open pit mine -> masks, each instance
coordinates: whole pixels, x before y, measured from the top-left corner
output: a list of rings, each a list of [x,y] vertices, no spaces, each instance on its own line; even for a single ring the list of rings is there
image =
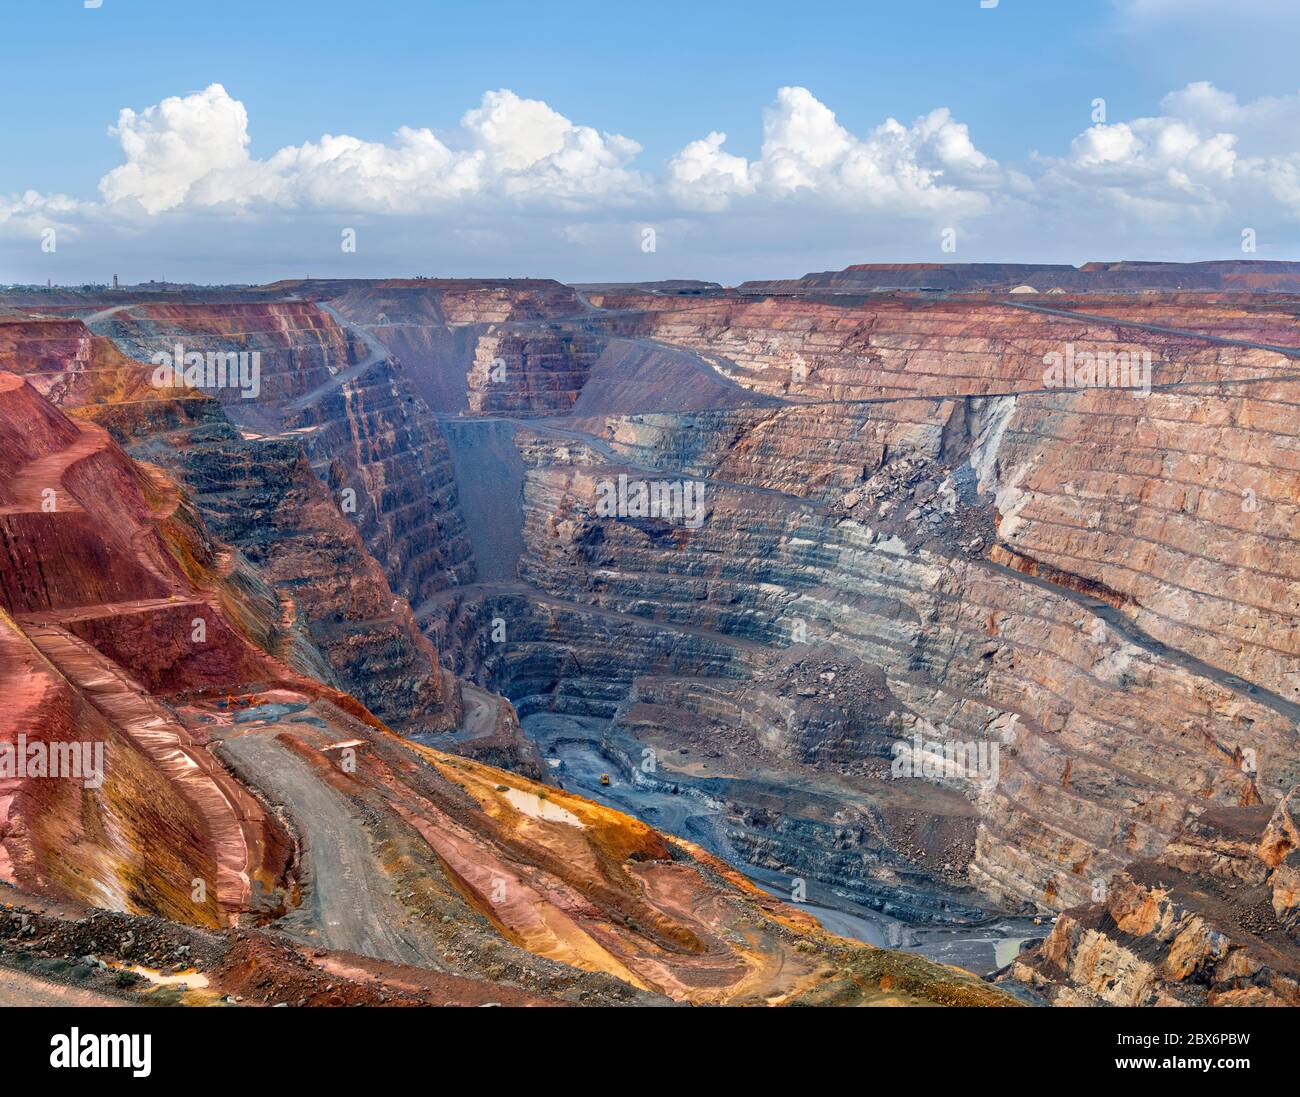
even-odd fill
[[[538,280],[296,280],[261,286],[8,291],[0,308],[0,1003],[142,1002],[317,1005],[1300,1005],[1300,263],[1052,266],[874,265],[730,288],[704,282],[580,285]]]

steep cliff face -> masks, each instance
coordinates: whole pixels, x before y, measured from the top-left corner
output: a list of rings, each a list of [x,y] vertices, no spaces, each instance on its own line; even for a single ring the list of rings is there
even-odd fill
[[[215,419],[178,434],[152,434],[135,442],[134,452],[172,468],[183,477],[215,533],[240,551],[280,593],[288,618],[298,620],[326,660],[331,678],[392,726],[413,733],[445,729],[456,721],[459,693],[440,671],[436,652],[415,624],[408,603],[394,592],[360,534],[327,486],[316,477],[299,443],[289,440],[244,438],[228,423]]]
[[[0,935],[6,946],[24,932],[62,956],[69,946],[123,963],[184,950],[216,986],[245,986],[252,968],[263,1001],[286,1000],[333,977],[324,990],[366,1001],[485,1001],[489,996],[527,1003],[935,1004],[1010,1005],[1013,999],[971,977],[921,959],[854,946],[750,885],[706,853],[600,804],[396,736],[355,699],[301,669],[327,666],[298,622],[249,558],[213,536],[183,489],[160,469],[133,461],[92,418],[101,409],[81,401],[74,421],[16,373],[0,371],[0,686],[8,703],[0,715],[0,758],[17,748],[30,765],[0,778],[0,878],[18,888]],[[147,399],[135,445],[154,448],[209,431],[179,465],[195,480],[231,467],[218,453],[229,429],[212,404],[164,411]],[[509,746],[511,710],[478,691],[466,731],[483,731],[487,751]],[[34,757],[83,743],[99,749],[97,768],[73,774],[32,766]],[[257,922],[270,932],[188,936],[183,926],[222,927]],[[187,431],[148,429],[169,415],[193,415]],[[82,904],[125,916],[75,918]],[[43,908],[31,892],[60,902]]]
[[[568,422],[550,420],[515,433],[528,470],[523,486],[521,590],[464,591],[429,605],[421,615],[456,666],[511,694],[525,713],[546,710],[619,720],[645,677],[764,678],[789,646],[795,624],[842,655],[884,670],[892,705],[860,739],[862,754],[881,763],[914,725],[939,725],[949,741],[1000,744],[1001,768],[995,785],[971,789],[981,819],[967,878],[996,901],[1059,911],[1127,861],[1154,854],[1207,805],[1276,801],[1294,782],[1294,581],[1280,555],[1295,513],[1283,422],[1292,415],[1288,357],[1272,348],[1295,342],[1285,307],[1245,307],[1235,298],[1053,298],[1050,313],[1009,300],[828,299],[666,295],[630,289],[589,291],[581,329],[612,332],[608,347],[670,348],[718,398],[714,407],[669,412],[631,356],[590,373]],[[596,515],[598,482],[621,475],[705,481],[709,520],[699,529]],[[1066,391],[1047,377],[1051,354],[1150,356],[1151,396],[1137,388]],[[708,714],[721,736],[753,740],[763,720]],[[826,725],[828,739],[855,722],[842,691]],[[768,733],[773,764],[789,765],[789,734]],[[746,707],[768,716],[782,710],[760,685]],[[671,703],[698,717],[701,692],[678,688]],[[510,642],[491,641],[491,621],[510,622]],[[1270,471],[1247,496],[1242,480],[1253,467]],[[803,747],[812,758],[825,751],[810,732]],[[788,727],[819,723],[797,714]]]
[[[261,305],[145,306],[122,309],[101,321],[120,347],[143,362],[178,347],[201,353],[259,353],[261,388],[250,398],[234,387],[216,392],[228,415],[247,432],[263,436],[291,436],[301,443],[399,594],[413,601],[469,577],[471,567],[457,515],[447,450],[423,404],[404,386],[388,353],[363,330],[340,323],[334,314],[304,300]]]
[[[286,876],[289,840],[280,825],[221,768],[153,695],[212,691],[231,681],[261,682],[266,687],[301,679],[256,643],[278,630],[275,601],[266,588],[241,582],[171,483],[133,464],[99,427],[63,417],[22,378],[7,372],[0,375],[0,454],[5,470],[0,522],[4,582],[0,590],[0,637],[6,704],[0,723],[6,748],[4,848],[7,879],[35,890],[119,909],[220,926],[244,913],[274,910],[291,882]]]
[[[0,338],[7,333],[15,362],[41,391],[71,414],[103,424],[137,456],[170,470],[185,486],[208,526],[273,585],[276,601],[270,618],[296,626],[264,641],[303,672],[346,688],[392,725],[412,732],[445,730],[459,718],[459,692],[439,670],[437,655],[413,620],[408,603],[395,594],[381,568],[367,550],[358,521],[368,497],[356,490],[357,507],[345,509],[342,496],[315,474],[299,434],[269,435],[237,429],[203,390],[153,387],[151,365],[123,354],[108,338],[96,336],[80,325],[30,323],[0,326]]]
[[[332,378],[340,370],[365,357],[365,348],[309,301],[279,301],[271,303],[235,303],[142,303],[106,313],[97,325],[114,336],[147,363],[154,353],[173,350],[178,340],[185,352],[260,352],[262,362],[261,391],[269,404],[300,397]],[[244,399],[239,389],[231,388],[215,393],[226,403]]]
[[[548,322],[558,317],[581,317],[588,309],[573,289],[550,281],[462,282],[437,281],[384,283],[339,295],[329,303],[342,316],[379,341],[403,362],[406,381],[433,411],[518,415],[562,414],[572,407],[604,342],[598,335]]]
[[[718,371],[752,391],[785,397],[793,402],[869,400],[918,396],[995,395],[1048,389],[1046,355],[1073,347],[1076,357],[1126,351],[1150,352],[1153,384],[1259,376],[1258,367],[1273,360],[1249,347],[1205,342],[1174,331],[1152,330],[1150,319],[1127,327],[1091,319],[1093,308],[1088,299],[1056,298],[1044,306],[1010,298],[994,303],[982,298],[919,299],[899,296],[864,298],[754,298],[724,295],[699,301],[675,298],[667,308],[643,300],[636,305],[645,310],[611,313],[614,327],[700,352]],[[1280,314],[1266,330],[1275,330]]]
[[[1233,691],[1160,653],[1140,634],[1099,616],[1086,597],[955,552],[937,538],[928,546],[872,525],[866,504],[822,512],[715,485],[708,522],[698,530],[657,529],[594,517],[591,471],[529,474],[524,576],[549,595],[592,604],[597,614],[654,621],[647,629],[674,638],[673,653],[705,675],[736,673],[739,666],[772,665],[802,622],[806,643],[824,643],[865,665],[883,668],[896,709],[869,721],[864,753],[879,759],[920,720],[943,726],[953,741],[1000,742],[1002,763],[996,787],[978,790],[983,816],[970,877],[984,890],[1006,901],[1027,900],[1049,909],[1077,897],[1126,858],[1157,851],[1183,816],[1203,802],[1251,802],[1263,783],[1271,797],[1294,776],[1295,731],[1287,715]],[[683,674],[681,667],[643,661],[653,650],[632,642],[633,651],[575,652],[575,662],[607,686],[642,673]],[[846,708],[855,696],[846,689],[830,705],[840,719],[819,718],[828,736],[839,723],[858,723]],[[706,645],[743,655],[720,666],[705,657]],[[585,627],[575,644],[599,645],[607,631]],[[818,684],[808,704],[827,699],[836,688]],[[779,732],[763,737],[780,758]],[[588,711],[593,686],[578,690]],[[1240,765],[1249,755],[1257,770]]]
[[[573,407],[603,346],[603,340],[582,332],[571,332],[555,327],[516,332],[490,327],[478,339],[468,373],[468,406],[473,413],[534,416],[566,413]]]
[[[1014,963],[1001,980],[1026,986],[1056,1005],[1211,1005],[1290,1006],[1300,1004],[1300,964],[1297,960],[1296,834],[1295,789],[1271,814],[1266,807],[1210,809],[1180,834],[1153,860],[1137,862],[1096,889],[1098,902],[1063,912],[1040,949]]]
[[[1290,547],[1299,528],[1300,475],[1293,444],[1297,387],[1295,358],[1267,348],[1297,343],[1294,314],[1282,308],[1174,301],[1142,310],[1107,302],[1083,306],[1100,317],[1185,331],[1183,337],[1131,328],[1139,340],[1166,339],[1197,347],[1193,334],[1233,341],[1198,351],[1200,364],[1177,345],[1163,350],[1178,383],[1141,401],[1123,393],[1101,391],[1057,401],[1039,400],[1023,405],[1008,427],[998,459],[1006,470],[1001,480],[1002,538],[1010,560],[1022,560],[1076,575],[1113,595],[1136,625],[1160,640],[1291,701],[1300,699],[1295,663],[1300,647],[1300,587]]]

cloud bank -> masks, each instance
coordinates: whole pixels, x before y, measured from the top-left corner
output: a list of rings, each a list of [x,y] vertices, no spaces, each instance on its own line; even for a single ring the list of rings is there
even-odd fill
[[[97,199],[31,192],[0,197],[0,242],[29,246],[51,227],[73,242],[146,240],[165,231],[188,248],[219,250],[242,238],[268,249],[300,247],[306,225],[370,223],[378,240],[422,239],[421,247],[392,252],[395,265],[429,253],[517,274],[520,255],[540,266],[547,249],[580,249],[595,266],[615,254],[630,271],[638,226],[655,225],[681,258],[795,257],[827,246],[856,248],[855,257],[932,258],[945,229],[976,248],[1017,257],[1080,246],[1208,254],[1250,227],[1264,240],[1293,243],[1300,220],[1300,95],[1242,101],[1204,81],[1168,94],[1156,116],[1100,123],[1063,141],[1059,156],[1027,154],[1021,166],[1002,165],[982,151],[968,127],[943,106],[907,123],[889,117],[862,134],[854,134],[806,87],[782,87],[761,115],[761,147],[752,160],[728,149],[728,135],[715,131],[690,140],[658,170],[638,163],[641,147],[631,138],[575,123],[546,104],[505,90],[489,91],[447,134],[403,126],[385,143],[330,133],[257,160],[250,152],[250,119],[244,105],[219,84],[136,111],[124,108],[109,132],[121,148],[121,162],[101,179]],[[1132,17],[1156,17],[1161,4],[1130,4]]]
[[[179,209],[307,209],[384,214],[425,214],[489,196],[511,203],[537,202],[580,209],[586,202],[632,202],[646,190],[647,182],[627,165],[641,150],[634,141],[574,124],[541,101],[522,99],[509,90],[487,92],[478,107],[465,113],[452,146],[427,129],[400,128],[387,145],[340,135],[281,149],[264,162],[251,158],[248,112],[217,83],[198,93],[168,99],[139,113],[125,108],[111,133],[120,140],[125,162],[102,178],[100,190],[106,205],[128,211],[134,206],[151,215]]]

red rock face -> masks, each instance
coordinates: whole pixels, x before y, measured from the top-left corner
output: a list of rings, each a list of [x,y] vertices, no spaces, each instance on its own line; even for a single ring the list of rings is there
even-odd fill
[[[155,351],[167,349],[169,341],[182,338],[186,351],[259,352],[262,356],[262,390],[269,399],[291,399],[302,395],[326,380],[356,352],[348,335],[309,301],[260,304],[147,304],[121,312],[111,319],[116,335],[128,345],[138,345]],[[242,399],[238,392],[220,394],[223,401]]]
[[[77,424],[63,417],[18,376],[9,373],[5,378],[4,448],[11,472],[4,489],[3,527],[9,566],[5,569],[4,592],[8,610],[24,613],[57,610],[115,601],[127,596],[162,598],[180,577],[178,568],[148,524],[168,504],[148,497],[150,486],[113,444],[106,431],[91,424]],[[40,567],[42,557],[68,562],[57,570]]]
[[[249,794],[229,778],[150,692],[218,690],[235,681],[297,678],[254,647],[223,613],[218,560],[202,556],[179,508],[179,492],[135,466],[100,427],[67,419],[18,376],[0,373],[0,451],[5,461],[5,501],[0,519],[4,582],[0,599],[6,706],[0,720],[0,742],[95,745],[103,761],[98,783],[64,773],[19,774],[6,779],[8,810],[2,838],[12,881],[36,890],[120,909],[218,925],[251,910],[284,884],[289,838]],[[191,637],[198,621],[213,628],[197,649]],[[191,638],[188,645],[177,642],[182,629]]]
[[[309,652],[292,650],[299,642],[290,638],[285,656],[299,669],[347,686],[384,718],[411,731],[442,729],[455,719],[459,699],[438,668],[437,656],[365,545],[368,535],[392,562],[394,581],[421,583],[433,590],[458,552],[454,533],[445,538],[435,529],[429,546],[407,553],[395,550],[390,539],[418,535],[420,520],[409,530],[395,524],[413,521],[408,500],[435,487],[432,464],[408,443],[385,446],[382,416],[393,403],[380,401],[373,413],[350,400],[332,405],[339,418],[321,429],[349,441],[334,463],[337,491],[316,478],[296,432],[282,442],[240,436],[203,391],[154,388],[147,359],[157,348],[230,349],[227,334],[246,327],[235,346],[257,348],[269,386],[259,399],[259,430],[266,431],[266,414],[284,402],[275,392],[298,391],[311,379],[354,367],[350,338],[327,314],[266,305],[171,305],[121,309],[105,319],[140,358],[125,356],[113,342],[71,322],[0,325],[18,364],[32,367],[31,382],[72,413],[105,424],[118,439],[170,469],[193,492],[205,520],[253,561],[276,586],[279,602],[268,611],[261,639],[275,646],[277,620],[284,615],[310,632]],[[341,490],[350,486],[358,501],[352,514],[342,512]],[[271,376],[290,373],[308,362],[305,377],[277,384]],[[219,394],[233,412],[247,403],[229,392]],[[436,516],[440,507],[435,500],[417,504]],[[364,438],[351,434],[349,423],[368,418],[358,426]],[[398,476],[407,480],[399,495],[391,486]],[[364,391],[382,393],[382,382]],[[194,324],[193,332],[173,325]]]

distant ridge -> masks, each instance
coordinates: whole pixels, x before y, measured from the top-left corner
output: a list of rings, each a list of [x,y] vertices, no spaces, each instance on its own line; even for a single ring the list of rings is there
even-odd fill
[[[1021,286],[1035,291],[1096,292],[1191,291],[1300,292],[1300,262],[1278,261],[1223,260],[1191,263],[1142,262],[1138,261],[1090,262],[1080,267],[1052,264],[1001,264],[875,263],[851,265],[843,270],[807,274],[801,279],[756,280],[743,283],[738,289],[745,294],[780,294],[820,292],[854,293],[899,290],[955,292],[1008,292]]]

